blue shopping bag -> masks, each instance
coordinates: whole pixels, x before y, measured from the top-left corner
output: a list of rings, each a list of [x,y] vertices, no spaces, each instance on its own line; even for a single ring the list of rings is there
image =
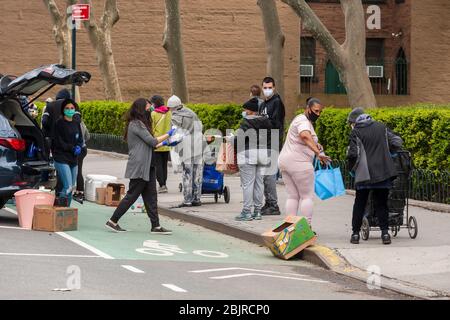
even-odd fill
[[[325,200],[334,197],[340,196],[345,194],[345,187],[343,181],[342,174],[339,167],[333,168],[329,163],[325,168],[321,168],[320,161],[316,160],[315,163],[315,169],[319,168],[315,172],[315,193],[321,200]]]

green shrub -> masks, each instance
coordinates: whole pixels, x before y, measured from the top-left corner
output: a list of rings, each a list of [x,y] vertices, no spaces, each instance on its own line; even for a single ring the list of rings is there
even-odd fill
[[[419,168],[435,170],[450,169],[450,144],[449,140],[450,132],[450,110],[449,106],[420,105],[412,107],[380,108],[367,110],[367,113],[371,115],[375,120],[385,123],[389,128],[402,137],[404,141],[404,147],[412,153],[413,157],[414,165]],[[317,123],[316,129],[320,142],[325,147],[325,152],[333,158],[340,159],[345,159],[346,150],[348,143],[350,128],[347,123],[347,116],[351,109],[325,108]]]

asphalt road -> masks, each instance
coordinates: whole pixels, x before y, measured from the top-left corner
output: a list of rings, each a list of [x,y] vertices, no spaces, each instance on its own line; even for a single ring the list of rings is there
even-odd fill
[[[259,246],[176,220],[162,218],[162,224],[175,232],[172,236],[150,235],[147,216],[141,213],[127,214],[124,218],[124,223],[131,231],[123,234],[115,234],[103,228],[104,222],[113,209],[88,203],[80,212],[79,231],[60,234],[22,230],[18,228],[17,217],[9,211],[0,209],[0,299],[144,299],[243,300],[354,299],[405,299],[408,298],[385,290],[369,290],[364,283],[346,278],[299,260],[285,261],[274,258],[267,249]]]

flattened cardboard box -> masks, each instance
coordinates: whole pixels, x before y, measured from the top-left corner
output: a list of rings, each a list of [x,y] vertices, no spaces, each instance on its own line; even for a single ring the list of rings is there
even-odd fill
[[[109,183],[106,188],[105,203],[108,206],[118,206],[122,198],[122,197],[125,193],[125,186],[122,184],[113,183]]]
[[[74,208],[60,207],[46,206],[42,205],[38,205],[34,207],[33,226],[33,230],[42,231],[56,232],[65,231],[72,231],[77,230],[78,218],[78,209]]]
[[[262,236],[266,245],[274,255],[282,259],[287,260],[291,258],[309,246],[313,245],[317,238],[312,230],[311,230],[306,218],[299,216],[287,216],[281,224],[272,230],[270,230],[262,234]]]

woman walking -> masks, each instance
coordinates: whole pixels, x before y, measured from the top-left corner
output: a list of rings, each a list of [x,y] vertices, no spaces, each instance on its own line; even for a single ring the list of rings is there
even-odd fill
[[[69,99],[63,102],[61,109],[62,117],[56,122],[55,129],[55,135],[54,158],[57,174],[62,184],[62,190],[59,192],[58,205],[63,206],[70,206],[72,198],[72,193],[76,183],[78,168],[78,158],[82,151],[82,147],[84,144],[80,122],[74,121],[73,117],[76,111],[76,103]]]
[[[306,217],[311,226],[313,211],[314,183],[314,169],[313,162],[315,157],[322,162],[330,161],[330,158],[324,154],[314,129],[313,124],[319,117],[322,111],[323,107],[318,99],[313,98],[308,100],[307,107],[304,114],[298,115],[292,122],[289,129],[286,140],[279,157],[279,165],[288,195],[286,203],[286,213],[290,215],[297,215],[299,210],[301,215]]]
[[[147,213],[151,223],[151,233],[160,234],[171,234],[171,231],[160,226],[157,208],[157,201],[156,178],[155,168],[152,164],[152,156],[155,147],[162,142],[167,146],[167,139],[174,133],[174,129],[169,130],[166,134],[156,138],[151,135],[152,131],[149,112],[151,106],[147,99],[140,98],[133,102],[126,116],[126,126],[124,135],[124,139],[128,141],[129,155],[126,169],[125,178],[130,178],[129,188],[128,192],[119,204],[109,221],[106,223],[106,227],[116,232],[125,232],[126,230],[121,228],[118,223],[120,219],[135,202],[141,194],[142,196]]]
[[[168,107],[164,106],[164,98],[158,95],[154,95],[150,101],[154,110],[151,114],[152,125],[153,131],[154,136],[158,136],[162,135],[167,132],[171,129],[171,113]],[[164,146],[155,150],[154,156],[155,156],[154,162],[156,169],[156,176],[159,186],[158,193],[167,193],[168,191],[166,184],[167,180],[168,172],[167,165],[169,160],[170,150],[169,146]]]

